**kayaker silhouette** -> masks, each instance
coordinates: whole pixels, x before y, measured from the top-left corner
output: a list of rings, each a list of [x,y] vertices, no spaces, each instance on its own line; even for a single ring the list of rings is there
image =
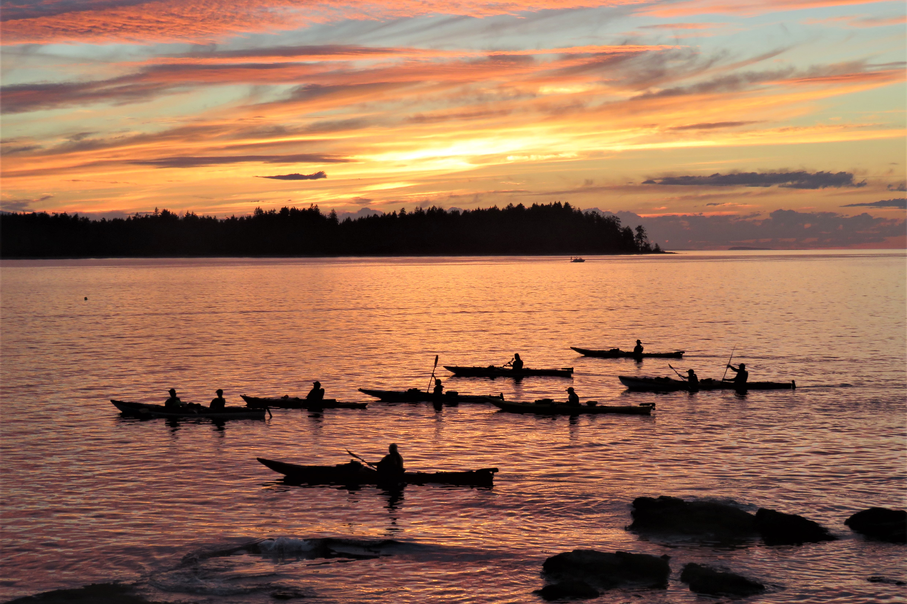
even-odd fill
[[[636,345],[633,350],[633,354],[638,358],[641,358],[643,353],[644,348],[643,347],[640,340],[636,340]]]
[[[580,401],[578,396],[575,392],[573,387],[569,387],[565,390],[568,392],[568,397],[567,404],[573,406],[580,406]]]
[[[223,397],[223,389],[217,389],[216,391],[217,397],[212,400],[209,406],[210,409],[215,410],[223,410],[225,406],[225,400]]]
[[[513,370],[517,372],[522,370],[523,366],[523,362],[520,357],[519,353],[514,353],[512,360],[505,364],[505,366],[511,366]]]
[[[375,466],[379,474],[388,478],[400,478],[404,473],[404,463],[402,457],[399,452],[396,444],[390,444],[388,454],[383,457]]]
[[[745,386],[747,382],[748,378],[748,373],[745,368],[745,364],[741,362],[737,368],[730,364],[726,366],[737,374],[736,375],[733,380],[734,384],[741,386]]]
[[[164,403],[165,407],[180,407],[185,405],[177,395],[175,389],[172,388],[168,391],[170,396]]]
[[[307,401],[319,402],[323,400],[325,391],[321,386],[320,381],[313,381],[313,387],[306,396]]]
[[[699,380],[698,377],[692,369],[687,370],[687,375],[686,379],[691,389],[692,388],[698,388],[699,384]]]

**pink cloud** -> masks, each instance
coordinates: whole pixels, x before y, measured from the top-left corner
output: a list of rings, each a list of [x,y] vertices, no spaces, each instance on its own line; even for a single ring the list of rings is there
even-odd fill
[[[558,0],[461,2],[444,0],[397,0],[390,2],[335,0],[304,4],[291,0],[46,0],[39,3],[4,6],[2,44],[69,42],[112,43],[117,42],[216,41],[230,36],[252,32],[272,32],[343,20],[384,20],[439,14],[466,16],[478,18],[538,11],[597,7],[603,4],[592,0]],[[608,5],[641,5],[646,0],[611,0]]]

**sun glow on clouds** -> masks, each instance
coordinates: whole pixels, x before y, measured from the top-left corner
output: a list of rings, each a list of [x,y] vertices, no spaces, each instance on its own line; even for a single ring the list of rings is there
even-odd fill
[[[302,9],[290,0],[184,1],[103,0],[89,4],[52,0],[4,7],[2,115],[2,209],[68,211],[172,209],[224,214],[295,204],[319,203],[324,209],[399,208],[400,204],[460,201],[459,206],[566,201],[579,206],[653,214],[770,212],[782,207],[887,215],[898,210],[876,204],[907,179],[903,4],[836,0],[734,2],[717,0],[499,3],[325,2]],[[771,187],[757,198],[734,187],[720,195],[748,195],[752,206],[701,207],[710,191],[670,196],[637,183],[663,175],[702,176],[717,163],[743,173],[786,170],[858,174],[866,186],[848,193],[849,209],[842,210],[834,189],[803,193]],[[270,178],[324,173],[324,179]],[[499,188],[501,182],[520,182],[519,188]]]

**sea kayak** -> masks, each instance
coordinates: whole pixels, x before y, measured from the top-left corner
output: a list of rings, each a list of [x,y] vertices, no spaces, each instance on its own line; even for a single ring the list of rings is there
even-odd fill
[[[494,404],[502,411],[516,413],[527,413],[549,415],[560,415],[605,414],[609,413],[615,414],[650,415],[655,405],[650,403],[633,406],[608,406],[595,404],[588,402],[584,405],[572,406],[565,403],[556,403],[548,398],[532,402],[515,402],[495,401]]]
[[[685,351],[681,351],[657,353],[644,352],[638,355],[631,351],[624,351],[617,348],[601,350],[580,348],[578,347],[571,347],[571,349],[582,355],[591,357],[604,358],[682,358]]]
[[[498,470],[497,468],[488,468],[466,471],[416,472],[407,471],[399,479],[395,478],[389,481],[374,470],[356,461],[332,466],[306,466],[261,458],[257,458],[259,462],[274,471],[284,475],[286,481],[309,484],[371,485],[391,483],[396,484],[445,484],[469,486],[492,486],[494,475]]]
[[[449,371],[453,373],[458,377],[488,377],[492,378],[503,377],[520,378],[531,376],[563,377],[568,378],[572,377],[573,372],[573,368],[548,369],[534,369],[524,368],[517,371],[509,367],[487,366],[488,367],[466,366],[443,366]]]
[[[201,405],[189,404],[179,407],[168,407],[160,405],[110,400],[124,415],[143,419],[160,418],[203,418],[219,421],[235,419],[264,419],[266,413],[265,409],[252,409],[244,407],[228,407],[218,410],[212,410]]]
[[[283,397],[257,397],[242,395],[241,396],[249,408],[264,408],[313,409],[365,409],[368,403],[362,402],[343,402],[332,399],[324,399],[320,401],[312,401],[302,398],[285,396]]]
[[[775,390],[784,389],[791,390],[796,388],[795,382],[747,382],[743,385],[730,381],[707,379],[699,380],[697,387],[692,387],[687,381],[666,377],[648,377],[618,376],[619,380],[630,390],[643,391],[670,391],[693,390]]]

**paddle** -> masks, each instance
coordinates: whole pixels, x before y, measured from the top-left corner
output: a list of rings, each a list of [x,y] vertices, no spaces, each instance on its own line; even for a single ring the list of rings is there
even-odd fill
[[[687,380],[687,377],[686,377],[676,370],[672,365],[668,364],[668,365],[681,379],[686,380]]]
[[[734,354],[736,348],[736,344],[732,350],[732,352],[726,365],[724,374],[721,381],[725,381],[725,379],[728,367],[729,366]]]
[[[377,467],[360,456],[352,452],[347,449],[348,450],[346,450],[348,454],[364,463],[366,465],[375,470],[377,470]]]
[[[439,359],[439,355],[436,355],[432,372],[427,390],[427,393],[431,391],[431,389],[435,374],[435,372]]]

